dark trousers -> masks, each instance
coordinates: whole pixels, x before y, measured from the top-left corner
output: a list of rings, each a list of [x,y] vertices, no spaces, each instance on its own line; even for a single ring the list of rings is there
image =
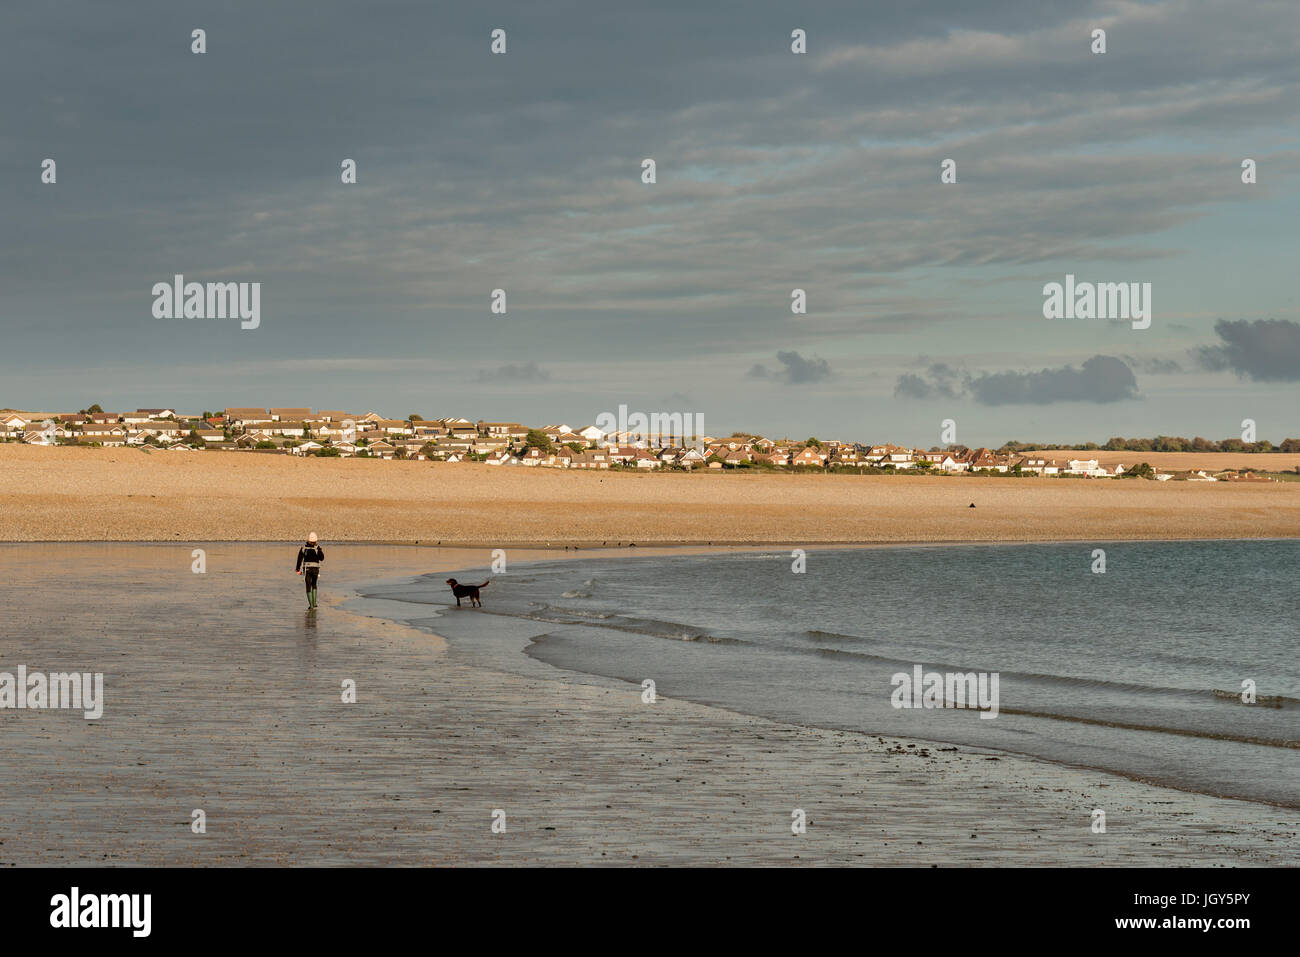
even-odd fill
[[[309,594],[317,589],[317,582],[319,574],[319,568],[313,567],[309,567],[303,569],[303,574],[306,592]]]

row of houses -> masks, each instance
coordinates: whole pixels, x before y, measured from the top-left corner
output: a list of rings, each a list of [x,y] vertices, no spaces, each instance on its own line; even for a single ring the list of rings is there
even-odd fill
[[[237,407],[192,416],[167,408],[138,409],[132,412],[52,413],[0,410],[0,439],[40,445],[85,444],[112,446],[153,446],[181,450],[210,449],[271,451],[297,455],[359,456],[455,462],[473,460],[496,466],[596,469],[630,467],[635,469],[758,467],[833,469],[862,468],[899,471],[1008,473],[1091,478],[1117,478],[1127,473],[1124,465],[1102,466],[1097,459],[1056,459],[962,447],[922,450],[888,444],[868,445],[833,440],[798,442],[739,434],[727,438],[697,437],[688,443],[684,436],[605,431],[593,425],[577,428],[561,422],[532,429],[517,422],[473,421],[459,417],[391,419],[375,412],[357,413],[301,407],[271,408]],[[1198,471],[1154,474],[1158,480],[1250,481],[1252,476]]]

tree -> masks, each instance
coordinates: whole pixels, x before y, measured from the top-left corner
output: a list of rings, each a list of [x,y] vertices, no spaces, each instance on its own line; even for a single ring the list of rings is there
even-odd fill
[[[818,449],[822,449],[822,443],[815,437],[809,437],[804,445]]]
[[[103,413],[103,408],[97,403],[92,405],[86,410],[84,414],[90,414]]]
[[[1149,463],[1143,462],[1124,473],[1123,478],[1134,478],[1155,479],[1155,471]]]
[[[550,437],[543,431],[536,429],[530,429],[525,439],[525,446],[531,448],[538,448],[544,451],[549,452],[553,451],[553,446]]]
[[[423,417],[418,414],[413,413],[408,416],[408,420],[412,422],[417,422],[424,421]]]

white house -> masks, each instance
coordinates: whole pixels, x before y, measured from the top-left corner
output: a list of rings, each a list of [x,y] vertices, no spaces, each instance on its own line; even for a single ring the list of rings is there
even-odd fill
[[[926,460],[931,462],[934,467],[946,472],[951,472],[964,470],[964,464],[958,462],[950,453],[925,453],[922,457]]]
[[[692,448],[687,448],[677,453],[676,464],[680,465],[686,468],[692,468],[699,467],[706,464],[706,458],[698,449]]]
[[[1083,475],[1091,477],[1101,477],[1106,475],[1105,470],[1100,469],[1098,459],[1069,459],[1064,470],[1064,474],[1077,475]]]

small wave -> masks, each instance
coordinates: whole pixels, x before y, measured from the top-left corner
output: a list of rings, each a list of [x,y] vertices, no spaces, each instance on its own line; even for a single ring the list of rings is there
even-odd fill
[[[1289,710],[1300,707],[1300,700],[1281,695],[1258,695],[1254,704],[1245,706],[1252,707],[1267,707],[1282,710]],[[1242,692],[1213,689],[1212,694],[1217,699],[1231,701],[1245,705],[1242,699]]]
[[[615,613],[576,608],[567,608],[544,604],[539,607],[539,612],[545,612],[550,614],[567,616],[579,619],[593,619],[604,621],[616,617]]]
[[[1056,675],[991,668],[980,668],[969,664],[960,666],[936,662],[924,662],[924,671],[959,672],[986,670],[997,670],[1003,682],[1012,680],[1079,690],[1113,691],[1145,696],[1156,696],[1193,699],[1209,694],[1218,699],[1240,701],[1240,692],[1157,686],[1076,676]],[[797,654],[809,654],[821,657],[862,660],[892,666],[914,667],[916,662],[909,663],[897,658],[837,648],[807,648],[793,647],[787,650]],[[1258,695],[1258,704],[1277,709],[1289,709],[1300,707],[1300,700],[1283,696]]]
[[[585,598],[591,598],[591,592],[584,592],[576,590],[573,590],[562,593],[561,597],[568,599]]]
[[[747,645],[751,643],[742,639],[699,632],[677,623],[648,619],[629,618],[610,613],[545,606],[521,616],[529,620],[557,624],[566,624],[581,627],[607,628],[615,631],[677,641],[725,645]]]
[[[730,645],[739,644],[746,644],[742,640],[728,637],[694,633],[682,633],[678,634],[665,634],[655,636],[689,642],[701,641],[712,644]]]
[[[1120,729],[1160,733],[1197,738],[1226,741],[1269,747],[1300,749],[1300,740],[1295,739],[1235,733],[1198,728],[1179,727],[1137,722],[1131,722],[1087,716],[1001,706],[1000,713],[1043,718]]]
[[[811,629],[804,632],[805,636],[812,640],[835,641],[850,641],[855,642],[872,640],[863,636],[846,634],[831,632],[815,629]]]

